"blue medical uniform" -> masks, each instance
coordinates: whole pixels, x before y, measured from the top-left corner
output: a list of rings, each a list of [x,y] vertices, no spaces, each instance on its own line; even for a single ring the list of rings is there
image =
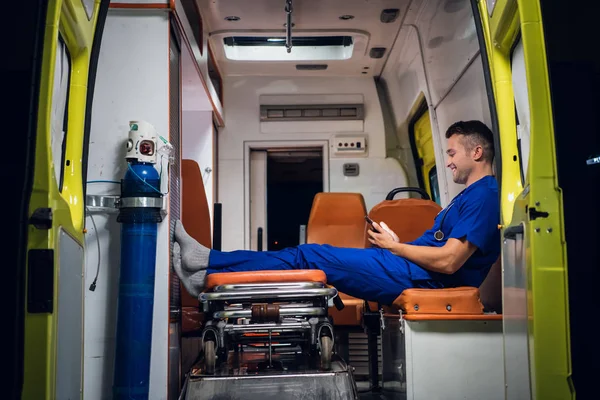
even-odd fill
[[[328,282],[342,292],[354,297],[389,305],[406,288],[437,288],[463,286],[480,286],[492,265],[500,255],[500,239],[498,227],[500,217],[498,191],[497,183],[494,177],[486,176],[472,184],[455,197],[449,205],[437,215],[433,227],[409,245],[442,247],[449,238],[465,239],[477,246],[477,250],[456,273],[451,275],[431,272],[385,249],[373,248],[362,249],[333,247],[329,245],[307,244],[278,251],[255,252],[242,250],[229,252],[210,250],[208,273],[271,270],[302,269],[319,269],[325,272]],[[439,241],[434,238],[434,234],[439,228],[444,234],[443,240]]]

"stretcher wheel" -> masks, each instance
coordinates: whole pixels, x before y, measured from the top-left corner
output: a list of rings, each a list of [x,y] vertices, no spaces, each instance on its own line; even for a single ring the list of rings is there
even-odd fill
[[[331,361],[333,349],[333,339],[328,336],[322,336],[320,339],[320,351],[321,365],[321,369],[326,370],[331,370]]]
[[[214,374],[215,370],[216,360],[215,342],[211,340],[206,340],[203,345],[204,352],[205,366],[206,374]]]

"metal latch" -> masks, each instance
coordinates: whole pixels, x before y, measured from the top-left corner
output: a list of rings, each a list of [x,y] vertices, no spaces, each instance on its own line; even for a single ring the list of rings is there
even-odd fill
[[[536,208],[531,207],[530,209],[529,207],[529,218],[530,220],[534,220],[538,218],[546,218],[549,216],[549,212],[537,211]]]
[[[405,320],[403,319],[403,315],[402,310],[399,310],[399,329],[401,334],[404,334],[405,332],[405,326],[404,328]]]

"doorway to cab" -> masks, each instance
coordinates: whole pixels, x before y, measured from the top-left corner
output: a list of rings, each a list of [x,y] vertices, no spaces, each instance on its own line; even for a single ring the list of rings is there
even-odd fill
[[[261,251],[271,251],[296,246],[305,242],[306,229],[314,197],[317,193],[325,191],[328,186],[325,172],[327,171],[323,147],[317,146],[295,147],[297,146],[281,147],[255,148],[249,151],[250,166],[249,171],[249,203],[250,219],[249,223],[250,249]]]

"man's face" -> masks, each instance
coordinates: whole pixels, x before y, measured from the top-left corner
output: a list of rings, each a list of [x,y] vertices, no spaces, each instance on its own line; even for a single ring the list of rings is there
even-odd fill
[[[453,180],[455,183],[462,184],[466,183],[475,165],[475,161],[473,158],[473,150],[468,151],[464,144],[465,140],[464,135],[454,134],[448,139],[447,160],[447,167],[452,170]]]

